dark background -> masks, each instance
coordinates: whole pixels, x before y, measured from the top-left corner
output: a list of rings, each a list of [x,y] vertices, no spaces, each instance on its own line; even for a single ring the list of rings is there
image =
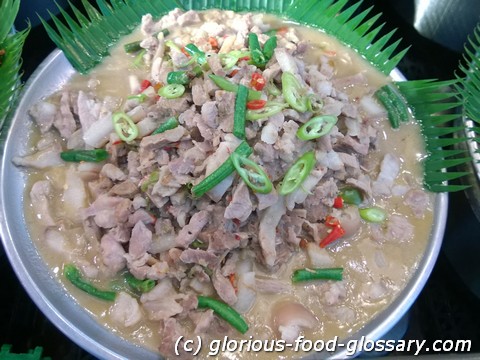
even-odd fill
[[[404,339],[425,340],[430,344],[437,340],[472,339],[472,352],[480,354],[480,276],[480,262],[477,257],[480,253],[480,224],[474,215],[464,192],[450,194],[449,214],[443,246],[432,274],[425,287],[407,315],[406,328],[400,326],[396,327],[397,337],[404,333]],[[408,80],[421,79],[452,79],[462,58],[463,45],[480,19],[480,2],[476,0],[445,0],[435,0],[436,8],[428,9],[421,18],[414,1],[402,0],[367,0],[361,5],[363,10],[375,4],[374,13],[381,12],[386,23],[382,33],[398,27],[396,38],[402,38],[401,48],[411,46],[406,56],[398,66]],[[17,279],[4,253],[0,247],[0,344],[13,344],[12,353],[22,353],[41,345],[44,350],[43,355],[54,359],[89,360],[94,358],[71,341],[51,324],[36,307],[27,295]],[[42,60],[55,48],[37,19],[31,2],[22,0],[22,12],[15,26],[20,29],[25,25],[25,16],[31,19],[33,27],[26,43],[23,56],[23,80],[27,79]],[[404,356],[409,354],[401,353],[388,355]],[[38,11],[47,16],[42,6]],[[79,1],[71,1],[79,6]]]

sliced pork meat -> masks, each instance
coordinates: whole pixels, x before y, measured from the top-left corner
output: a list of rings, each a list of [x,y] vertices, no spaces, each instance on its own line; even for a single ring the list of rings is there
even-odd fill
[[[178,246],[186,248],[194,241],[205,226],[208,222],[210,218],[209,212],[205,210],[201,210],[193,215],[187,225],[181,229],[176,238],[175,241]]]
[[[110,318],[117,324],[124,327],[131,327],[137,325],[143,317],[143,315],[137,300],[133,297],[125,292],[120,292],[116,297],[114,305],[110,308],[109,313]]]
[[[35,104],[32,107],[29,111],[30,116],[31,116],[39,127],[42,134],[43,134],[49,131],[53,124],[57,113],[57,106],[49,102],[45,101],[40,101]]]
[[[233,193],[232,199],[228,206],[226,207],[224,217],[227,219],[237,219],[242,222],[248,219],[253,210],[253,206],[250,197],[250,193],[248,188],[244,182],[241,182]]]
[[[101,239],[100,244],[102,259],[103,264],[113,273],[117,273],[118,272],[126,267],[126,260],[125,256],[126,253],[121,243],[117,241],[116,237],[110,232],[104,235]]]
[[[412,189],[405,194],[404,199],[404,204],[410,207],[414,215],[418,218],[422,218],[427,210],[429,209],[430,203],[430,199],[427,193],[421,190],[417,189]]]
[[[164,279],[159,281],[157,285],[149,292],[141,295],[140,301],[147,313],[148,318],[155,321],[164,320],[164,321],[182,312],[183,308],[178,301],[181,297],[181,296],[175,289],[169,279]]]
[[[282,216],[286,213],[286,209],[284,199],[283,197],[279,196],[277,202],[268,208],[260,215],[259,234],[259,242],[261,247],[264,260],[266,265],[271,266],[275,265],[276,255],[276,229]]]
[[[284,340],[288,343],[292,343],[300,336],[300,332],[305,329],[311,329],[317,325],[318,319],[300,303],[288,302],[275,305],[273,312],[274,322],[282,340]]]
[[[399,157],[388,152],[384,157],[381,163],[380,171],[376,180],[372,182],[372,189],[375,194],[380,195],[387,196],[391,195],[391,191],[395,181],[400,171],[401,161]]]
[[[49,202],[49,198],[52,193],[52,187],[50,181],[46,180],[41,180],[34,183],[31,189],[30,194],[30,198],[37,218],[42,225],[47,226],[54,226],[56,223],[52,217]]]

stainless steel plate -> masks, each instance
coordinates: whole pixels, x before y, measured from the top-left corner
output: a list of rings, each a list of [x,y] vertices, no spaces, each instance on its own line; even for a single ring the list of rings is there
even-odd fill
[[[26,175],[22,170],[14,166],[11,161],[14,156],[26,153],[32,123],[28,115],[28,110],[35,102],[59,89],[75,72],[60,51],[56,50],[46,59],[31,77],[25,87],[19,104],[14,114],[6,136],[0,171],[0,227],[3,244],[9,259],[19,279],[32,299],[44,314],[64,333],[74,342],[97,357],[104,359],[160,359],[159,355],[124,340],[101,325],[83,308],[78,305],[74,299],[55,278],[41,258],[30,238],[24,214],[24,194]],[[436,195],[434,207],[435,218],[430,240],[425,253],[415,274],[392,304],[350,339],[358,339],[365,336],[373,340],[378,339],[388,332],[407,311],[418,295],[429,277],[441,246],[446,220],[448,199],[446,194]],[[337,358],[345,358],[346,350],[342,349],[332,357]],[[398,79],[402,76],[396,71],[392,76]]]

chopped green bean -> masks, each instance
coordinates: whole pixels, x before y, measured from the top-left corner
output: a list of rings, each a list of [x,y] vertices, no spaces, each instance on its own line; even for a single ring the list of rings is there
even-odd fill
[[[237,93],[239,85],[233,83],[227,79],[223,77],[212,74],[210,74],[209,77],[217,86],[223,90],[231,92]],[[253,100],[257,100],[261,98],[261,92],[250,89],[249,89],[248,93],[248,97],[247,99],[248,101]]]
[[[235,171],[235,167],[233,164],[231,157],[230,156],[227,160],[214,171],[203,179],[200,183],[194,186],[191,190],[194,197],[199,197],[201,196],[213,188],[230,175]],[[248,157],[253,151],[247,142],[243,141],[233,152]]]
[[[187,71],[172,71],[167,74],[167,83],[170,84],[175,84],[188,85],[191,81],[192,77],[190,76],[189,75]]]
[[[277,38],[274,34],[274,36],[272,36],[266,41],[264,45],[263,50],[264,55],[267,62],[271,59],[277,46]]]
[[[193,57],[199,65],[204,65],[207,61],[205,53],[199,49],[196,45],[195,45],[191,43],[185,46],[185,51]]]
[[[75,286],[81,290],[91,295],[100,299],[110,301],[114,301],[116,296],[116,292],[110,291],[101,290],[97,288],[89,282],[83,279],[81,273],[75,265],[71,264],[66,264],[64,267],[64,274],[67,279]]]
[[[110,154],[106,150],[102,149],[94,149],[92,150],[69,150],[61,152],[60,155],[61,159],[67,162],[79,162],[83,161],[90,162],[100,162],[106,160]]]
[[[198,308],[202,309],[207,308],[211,309],[220,317],[226,321],[236,329],[243,334],[247,332],[249,327],[243,317],[235,310],[227,304],[209,297],[203,296],[198,296]]]
[[[248,40],[249,48],[251,55],[251,59],[254,65],[258,67],[264,67],[267,62],[267,61],[259,43],[258,36],[256,33],[249,33],[248,36]]]
[[[313,280],[330,280],[341,281],[343,278],[343,268],[323,268],[311,269],[305,268],[307,269],[301,269],[295,270],[292,276],[292,282],[294,283]]]
[[[146,293],[150,291],[154,288],[156,284],[155,280],[149,279],[143,279],[145,280],[138,279],[130,273],[125,274],[125,279],[128,285],[134,290],[140,293]]]
[[[154,135],[162,133],[168,130],[171,130],[175,128],[179,125],[178,121],[175,117],[171,117],[168,119],[157,128],[151,135]]]
[[[246,112],[246,108],[248,93],[248,88],[243,85],[239,85],[238,90],[236,95],[234,113],[234,119],[233,134],[238,138],[244,140],[246,135],[245,130]]]

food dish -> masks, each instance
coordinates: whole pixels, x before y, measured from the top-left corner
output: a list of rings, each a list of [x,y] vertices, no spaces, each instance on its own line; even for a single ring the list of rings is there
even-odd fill
[[[269,264],[268,263],[267,261],[267,265],[275,265],[275,263],[273,262]],[[292,160],[289,161],[292,162]],[[264,255],[265,257],[265,252]],[[18,161],[17,162],[18,164]],[[273,261],[274,261],[274,260],[273,259]]]

